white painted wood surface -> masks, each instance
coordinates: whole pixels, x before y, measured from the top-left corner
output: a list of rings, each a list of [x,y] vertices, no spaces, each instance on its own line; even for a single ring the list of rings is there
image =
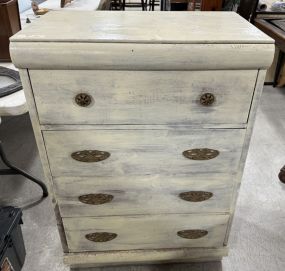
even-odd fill
[[[28,110],[26,105],[26,101],[23,89],[7,96],[0,98],[0,116],[11,116],[20,115],[26,113]]]
[[[23,89],[20,90],[6,96],[0,98],[0,125],[1,123],[1,116],[14,116],[23,114],[27,112],[28,112],[28,107],[27,109],[26,101]],[[0,88],[1,88],[15,82],[14,80],[9,77],[5,76],[1,76],[0,84]],[[11,63],[6,62],[4,63],[0,63],[1,66],[4,67],[11,69],[17,70],[13,64]]]
[[[274,46],[272,40],[234,13],[123,13],[119,12],[67,13],[55,13],[51,12],[12,38],[11,47],[12,58],[17,67],[29,69],[21,74],[28,88],[27,97],[31,108],[33,125],[47,175],[55,189],[54,198],[57,219],[65,251],[67,238],[69,252],[64,260],[72,266],[86,266],[108,264],[220,259],[226,252],[226,242],[231,223],[242,170],[248,146],[262,78],[258,79],[254,96],[253,91],[256,82],[257,70],[267,68],[272,60]],[[188,208],[177,200],[177,193],[189,187],[196,189],[213,189],[214,197],[207,202]],[[115,196],[112,210],[108,205],[83,207],[76,199],[79,193],[90,193],[94,190],[112,192]],[[111,156],[107,160],[93,164],[75,161],[70,156],[72,152],[87,149],[96,149],[110,152]],[[69,104],[79,87],[85,88],[95,96],[93,106],[81,112]],[[212,160],[202,161],[189,160],[181,155],[183,151],[192,148],[210,148],[220,150],[220,155]],[[217,104],[208,111],[200,111],[194,101],[206,90],[217,94]],[[118,233],[118,237],[108,243],[96,243],[86,240],[85,234],[95,231],[106,231]],[[200,239],[188,240],[176,236],[177,230],[204,229],[209,231],[208,235]],[[60,106],[65,110],[57,111]],[[171,81],[169,75],[175,77]]]
[[[64,255],[64,263],[72,267],[84,267],[105,266],[106,264],[110,266],[113,265],[123,265],[128,264],[131,262],[135,264],[145,264],[156,263],[156,264],[176,262],[195,262],[218,261],[228,254],[228,247],[222,247],[220,248],[188,248],[166,249],[138,250],[113,251],[103,252],[68,253]]]
[[[201,177],[164,177],[157,175],[149,175],[151,176],[133,177],[88,177],[63,177],[54,179],[55,188],[60,210],[63,217],[81,217],[123,215],[152,214],[198,213],[223,212],[229,212],[234,182],[232,176],[213,175]],[[95,194],[99,193],[112,195],[114,197],[111,202],[99,205],[93,205],[85,204],[79,201],[78,196],[89,194]],[[186,201],[180,198],[178,194],[191,191],[201,191],[214,193],[210,199],[200,202],[192,202]]]
[[[100,70],[183,70],[252,70],[262,68],[266,69],[272,62],[274,51],[274,44],[155,44],[115,43],[65,43],[43,42],[11,42],[10,47],[11,56],[14,64],[19,68],[24,68],[44,70],[57,70],[61,69],[66,70],[91,70],[95,69]]]
[[[76,131],[84,129],[85,130],[114,130],[114,126],[118,130],[129,130],[131,127],[131,130],[175,130],[180,129],[184,130],[187,129],[191,130],[200,129],[247,129],[247,124],[234,124],[234,128],[233,128],[233,124],[202,124],[186,125],[181,124],[173,125],[116,125],[86,125],[67,124],[57,125],[40,125],[42,131]]]
[[[254,97],[251,107],[249,118],[249,124],[247,128],[244,142],[242,150],[242,154],[240,162],[240,166],[237,178],[237,182],[235,184],[232,200],[231,205],[231,211],[232,215],[229,222],[228,227],[227,234],[225,240],[225,245],[227,244],[233,219],[237,200],[242,177],[249,147],[252,133],[255,121],[255,118],[256,114],[263,88],[266,74],[266,70],[261,70],[258,72],[258,76],[256,81]]]
[[[232,44],[243,43],[273,43],[274,41],[268,36],[245,20],[234,12],[174,12],[168,13],[159,11],[155,12],[143,13],[139,11],[128,12],[122,11],[89,11],[81,12],[71,11],[65,12],[51,11],[40,19],[12,37],[11,42],[22,41],[28,42],[42,41],[55,42],[53,41],[68,42],[112,42],[157,43],[228,43]]]
[[[60,71],[56,70],[46,71],[31,70],[30,73],[35,99],[38,106],[38,111],[41,124],[198,124],[202,123],[215,124],[234,124],[246,123],[253,93],[257,71],[194,71],[190,72],[180,71],[167,72],[159,71]],[[87,107],[81,107],[75,103],[75,96],[80,93],[88,93],[92,98],[92,103]],[[215,103],[210,106],[203,106],[200,102],[200,97],[206,93],[212,93],[215,97]]]
[[[29,110],[29,115],[31,120],[36,142],[38,147],[39,154],[41,161],[46,181],[46,184],[48,188],[49,194],[49,198],[51,199],[57,222],[58,231],[60,236],[62,247],[64,252],[68,252],[67,244],[60,214],[59,214],[54,192],[53,188],[53,182],[51,174],[50,167],[43,138],[41,129],[39,123],[38,115],[36,106],[34,98],[30,79],[29,74],[27,69],[20,69],[19,71],[27,103]]]
[[[131,130],[131,126],[129,130],[59,131],[47,131],[43,133],[52,173],[53,176],[132,176],[136,175],[185,176],[202,175],[206,173],[221,173],[232,174],[237,173],[245,131],[244,129],[227,129],[191,130],[185,129],[166,131],[168,130]],[[106,160],[94,163],[87,163],[76,161],[70,157],[73,152],[85,150],[93,150],[108,151],[112,155]],[[221,153],[215,158],[210,160],[196,161],[188,159],[182,155],[183,151],[194,148],[208,148],[217,150]]]
[[[128,216],[122,217],[118,216],[108,217],[78,218],[63,218],[63,223],[66,231],[67,241],[71,252],[86,251],[106,251],[119,250],[172,248],[191,247],[222,247],[229,215],[189,215],[169,214],[167,215],[143,216]],[[114,239],[107,242],[93,242],[86,239],[84,235],[95,232],[110,232],[119,235]],[[198,239],[188,239],[182,238],[177,235],[178,231],[192,229],[199,229],[208,231],[207,235]]]

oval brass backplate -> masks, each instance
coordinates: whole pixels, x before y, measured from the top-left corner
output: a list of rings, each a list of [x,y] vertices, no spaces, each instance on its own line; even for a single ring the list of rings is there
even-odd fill
[[[86,239],[93,242],[107,242],[112,240],[116,238],[117,236],[117,234],[116,233],[102,232],[97,232],[93,233],[90,233],[85,235]]]
[[[215,101],[215,96],[211,93],[205,93],[201,95],[200,99],[200,103],[204,106],[208,106],[212,105]]]
[[[108,152],[96,150],[85,150],[81,151],[77,151],[72,153],[71,156],[74,159],[81,162],[97,162],[102,161],[110,157],[110,153]]]
[[[112,201],[114,197],[113,195],[107,194],[97,193],[99,194],[90,194],[82,195],[78,197],[79,201],[85,204],[95,205],[99,205],[107,203]]]
[[[205,201],[209,199],[213,196],[213,193],[209,192],[201,191],[191,191],[187,192],[183,192],[179,194],[179,197],[184,200],[186,201],[193,202],[200,202]]]
[[[75,96],[75,100],[76,104],[82,107],[86,107],[90,105],[92,100],[91,96],[89,94],[85,93],[80,93]]]
[[[190,149],[183,152],[183,155],[187,158],[193,160],[209,160],[214,158],[218,156],[219,155],[219,151],[217,150],[205,148],[200,148],[198,149]]]
[[[186,230],[178,231],[177,234],[179,237],[187,239],[198,239],[203,237],[207,235],[208,233],[208,231],[204,230],[196,229],[192,229],[194,230]]]

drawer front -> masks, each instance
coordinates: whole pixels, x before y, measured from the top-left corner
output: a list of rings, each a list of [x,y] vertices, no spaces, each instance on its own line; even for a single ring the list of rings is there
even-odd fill
[[[43,133],[52,173],[53,176],[130,176],[138,175],[187,176],[210,173],[225,173],[232,174],[237,173],[245,131],[244,129],[190,129],[184,130],[178,129],[176,130],[93,130],[71,131],[47,131]],[[201,160],[192,160],[195,159],[205,159],[205,152],[210,151],[210,157],[213,159]],[[186,159],[184,151],[195,152],[188,154],[193,155],[192,159]]]
[[[255,84],[257,72],[253,70],[239,71],[127,71],[91,71],[81,70],[77,71],[45,70],[31,70],[30,73],[34,95],[41,124],[201,124],[245,124],[247,120]]]
[[[71,252],[90,251],[100,251],[140,249],[170,248],[193,247],[222,247],[226,232],[228,219],[228,215],[174,215],[144,216],[132,216],[120,217],[120,216],[80,218],[64,218],[63,222],[66,233],[68,246]]]
[[[183,213],[198,213],[221,212],[229,212],[232,192],[233,183],[231,179],[222,176],[186,177],[159,177],[157,174],[152,176],[130,177],[63,177],[54,179],[57,197],[62,217],[87,217],[100,216],[121,215]]]

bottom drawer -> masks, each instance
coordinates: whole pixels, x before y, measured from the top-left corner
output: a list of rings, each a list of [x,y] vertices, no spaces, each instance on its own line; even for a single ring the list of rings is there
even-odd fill
[[[224,214],[216,215],[189,215],[174,214],[170,215],[129,216],[76,218],[63,218],[63,223],[65,228],[67,241],[70,252],[91,251],[125,250],[142,249],[174,248],[193,247],[222,247],[226,232],[228,220],[229,216]]]

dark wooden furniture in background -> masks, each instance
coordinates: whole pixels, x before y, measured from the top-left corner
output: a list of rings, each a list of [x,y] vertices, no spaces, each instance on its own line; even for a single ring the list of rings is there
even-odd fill
[[[240,0],[240,4],[238,8],[237,13],[241,15],[241,16],[247,20],[249,20],[252,24],[255,18],[257,7],[259,0]]]
[[[201,0],[201,11],[218,11],[222,10],[223,0]]]
[[[279,53],[277,63],[275,70],[273,81],[273,87],[277,86],[279,76],[283,63],[285,51],[285,12],[264,11],[260,11],[257,9],[259,0],[241,0],[240,5],[238,9],[238,13],[247,20],[248,20],[265,33],[275,40],[275,46],[279,48]]]
[[[171,6],[171,10],[184,10],[193,11],[197,10],[206,11],[218,11],[222,10],[223,4],[224,1],[222,0],[167,0],[170,1]],[[165,9],[161,8],[163,9],[161,10],[167,10]]]
[[[61,8],[62,8],[68,3],[72,3],[70,2],[74,0],[61,0]]]
[[[11,60],[9,50],[9,39],[10,37],[21,29],[21,25],[20,20],[18,4],[17,0],[0,0],[0,61],[6,62],[10,62]]]
[[[161,0],[139,0],[136,2],[127,2],[124,0],[100,0],[97,10],[126,10],[126,8],[141,8],[143,12],[144,11],[154,11],[155,7],[155,6],[159,6],[159,1]]]
[[[125,8],[141,8],[143,12],[147,10],[147,2],[145,0],[141,0],[137,2],[127,2],[124,0],[122,0],[122,10],[125,10]]]
[[[274,87],[277,85],[279,76],[283,62],[285,51],[285,25],[284,21],[285,17],[285,13],[284,15],[282,15],[284,19],[277,20],[265,19],[255,19],[255,25],[261,30],[271,37],[275,40],[275,44],[279,49],[279,53],[276,67],[274,77],[273,85]],[[279,24],[276,22],[279,21]],[[282,24],[283,22],[283,26],[282,28]]]

